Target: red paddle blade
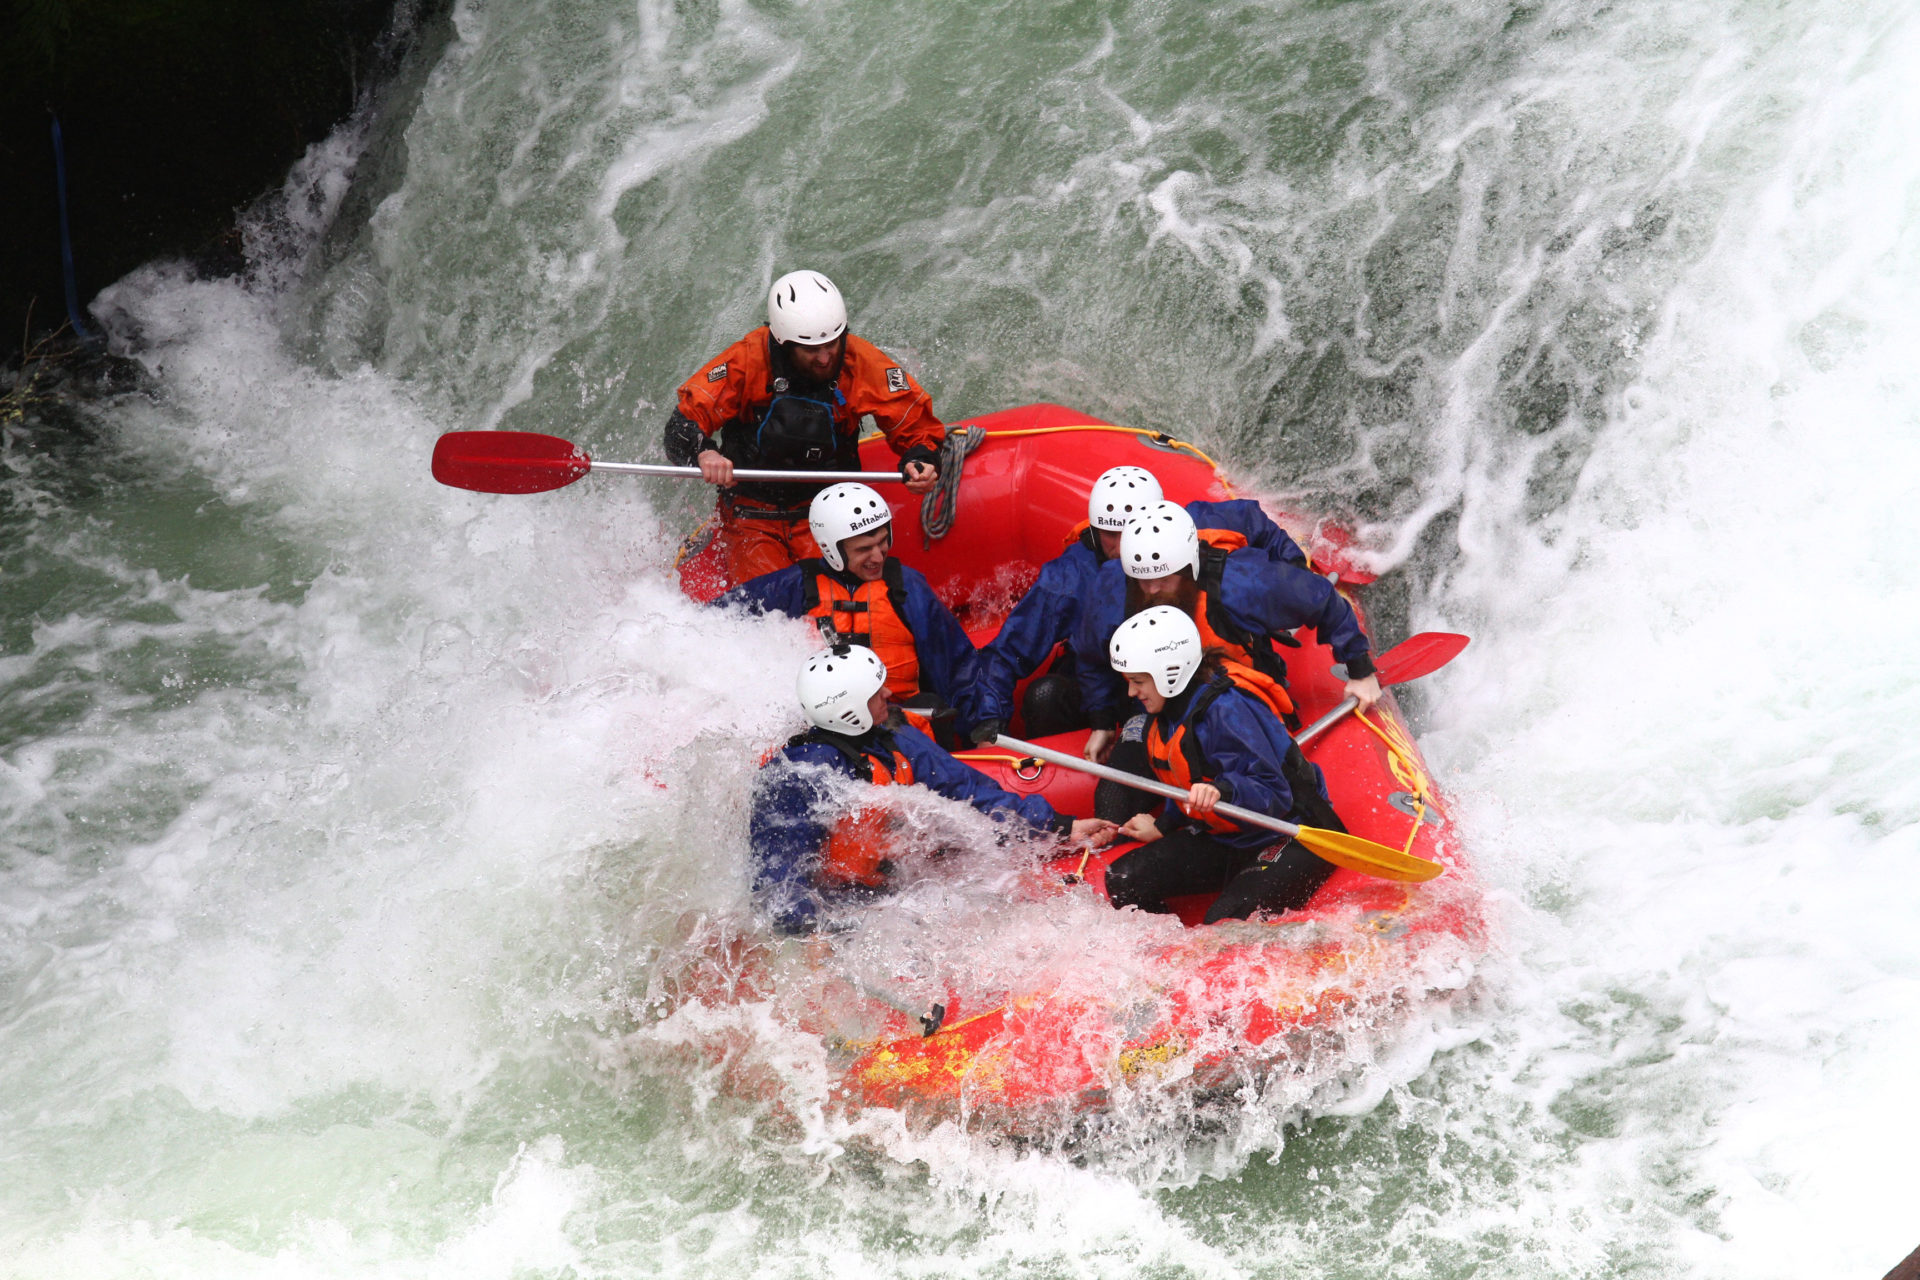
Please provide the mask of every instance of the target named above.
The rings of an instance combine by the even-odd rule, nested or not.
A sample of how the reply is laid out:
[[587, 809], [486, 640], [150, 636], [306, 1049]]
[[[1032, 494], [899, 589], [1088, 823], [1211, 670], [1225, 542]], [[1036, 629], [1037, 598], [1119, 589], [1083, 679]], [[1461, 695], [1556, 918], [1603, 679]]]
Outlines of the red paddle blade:
[[1376, 664], [1379, 681], [1383, 686], [1417, 679], [1443, 667], [1469, 644], [1469, 636], [1451, 633], [1420, 633], [1407, 639], [1381, 655]]
[[482, 492], [504, 494], [534, 493], [565, 487], [590, 471], [590, 457], [570, 441], [545, 434], [507, 431], [462, 431], [445, 433], [437, 440], [432, 459], [432, 475], [444, 485]]

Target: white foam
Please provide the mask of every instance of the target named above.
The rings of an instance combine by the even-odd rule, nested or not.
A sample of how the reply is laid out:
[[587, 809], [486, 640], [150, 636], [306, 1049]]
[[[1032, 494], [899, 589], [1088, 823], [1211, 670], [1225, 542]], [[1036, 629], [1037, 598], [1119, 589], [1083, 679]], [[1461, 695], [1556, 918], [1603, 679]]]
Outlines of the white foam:
[[[1912, 369], [1920, 262], [1902, 192], [1919, 177], [1888, 100], [1913, 101], [1901, 72], [1920, 37], [1909, 23], [1835, 68], [1827, 91], [1804, 93], [1767, 143], [1780, 157], [1729, 204], [1710, 251], [1674, 284], [1636, 380], [1618, 399], [1573, 504], [1530, 529], [1508, 499], [1469, 500], [1467, 556], [1448, 581], [1445, 612], [1486, 620], [1427, 741], [1442, 769], [1503, 798], [1502, 878], [1550, 890], [1570, 928], [1537, 936], [1523, 954], [1546, 975], [1521, 1014], [1523, 1070], [1554, 1069], [1569, 1093], [1607, 1096], [1625, 1127], [1590, 1146], [1574, 1194], [1649, 1197], [1671, 1215], [1693, 1274], [1781, 1276], [1884, 1270], [1911, 1248], [1884, 1160], [1916, 1137], [1890, 1063], [1911, 1050], [1917, 955], [1888, 936], [1920, 903], [1902, 870], [1920, 849], [1912, 777], [1920, 756], [1907, 729], [1920, 709], [1907, 465], [1920, 397]], [[1670, 1194], [1645, 1182], [1660, 1166], [1686, 1171]]]
[[[0, 760], [9, 1005], [0, 1101], [24, 1171], [0, 1223], [12, 1275], [340, 1275], [992, 1271], [1265, 1273], [1530, 1265], [1559, 1274], [1873, 1275], [1907, 1252], [1909, 1188], [1886, 1157], [1915, 1145], [1907, 1079], [1916, 1044], [1914, 539], [1908, 494], [1915, 417], [1914, 24], [1902, 11], [1764, 14], [1657, 3], [1514, 19], [1507, 6], [1400, 12], [1384, 31], [1335, 12], [1235, 37], [1312, 44], [1288, 64], [1363, 84], [1347, 147], [1316, 174], [1263, 160], [1270, 101], [1156, 105], [1158, 59], [1195, 18], [1170, 11], [1068, 34], [1032, 78], [937, 51], [942, 74], [1026, 104], [1055, 142], [978, 159], [932, 204], [913, 191], [850, 245], [834, 210], [781, 208], [783, 169], [716, 217], [695, 198], [711, 151], [807, 170], [914, 86], [857, 79], [885, 61], [825, 14], [722, 5], [710, 38], [691, 12], [648, 3], [584, 31], [550, 6], [455, 8], [458, 36], [407, 136], [406, 180], [317, 289], [311, 363], [281, 341], [295, 271], [211, 284], [157, 266], [107, 293], [103, 310], [160, 387], [93, 413], [106, 452], [164, 497], [234, 514], [233, 535], [284, 554], [264, 588], [166, 574], [44, 460], [8, 453], [7, 501], [35, 515], [37, 547], [101, 594], [50, 610], [0, 678], [76, 710]], [[596, 477], [557, 495], [495, 499], [433, 485], [426, 456], [439, 430], [507, 420], [650, 446], [659, 415], [622, 381], [671, 386], [672, 363], [751, 324], [754, 278], [801, 245], [835, 249], [867, 274], [867, 315], [917, 334], [950, 387], [1059, 398], [1233, 437], [1255, 357], [1299, 354], [1331, 298], [1344, 329], [1384, 323], [1349, 272], [1456, 169], [1459, 204], [1413, 421], [1366, 421], [1339, 483], [1372, 483], [1417, 444], [1425, 469], [1374, 536], [1379, 563], [1418, 566], [1440, 515], [1457, 512], [1459, 555], [1414, 603], [1416, 624], [1467, 628], [1477, 642], [1435, 685], [1427, 744], [1494, 890], [1503, 947], [1490, 984], [1445, 956], [1416, 978], [1438, 1008], [1343, 1028], [1342, 1055], [1304, 1077], [1252, 1080], [1224, 1122], [1145, 1093], [1105, 1131], [1028, 1144], [835, 1103], [826, 1048], [770, 1003], [647, 1005], [745, 935], [744, 793], [759, 750], [796, 726], [787, 704], [808, 630], [696, 611], [664, 571], [684, 495]], [[1121, 921], [1074, 900], [1003, 907], [1012, 851], [954, 873], [924, 864], [849, 957], [921, 994], [955, 973], [1003, 989], [1060, 976], [1042, 940], [1097, 934], [1082, 981], [1129, 981], [1164, 921]], [[1568, 358], [1607, 394], [1538, 436], [1491, 427], [1512, 351], [1586, 339]], [[283, 267], [320, 237], [359, 153], [342, 139], [295, 174], [289, 239], [251, 242]], [[771, 141], [771, 115], [822, 82], [846, 89], [842, 117]], [[1681, 229], [1624, 266], [1599, 246], [1658, 208]], [[1243, 169], [1209, 176], [1173, 149], [1217, 126]], [[1576, 444], [1592, 451], [1567, 491], [1537, 510], [1537, 469]], [[946, 31], [937, 12], [872, 43], [908, 57]], [[929, 805], [919, 836], [984, 833]], [[1425, 83], [1459, 41], [1474, 46], [1453, 86]]]

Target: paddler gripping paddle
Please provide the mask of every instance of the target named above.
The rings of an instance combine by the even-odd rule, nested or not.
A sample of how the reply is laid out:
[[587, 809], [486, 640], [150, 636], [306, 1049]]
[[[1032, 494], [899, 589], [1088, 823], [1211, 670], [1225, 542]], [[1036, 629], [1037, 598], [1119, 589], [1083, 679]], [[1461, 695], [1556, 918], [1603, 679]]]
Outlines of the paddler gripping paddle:
[[[1444, 869], [1440, 864], [1350, 834], [1295, 824], [1222, 802], [1212, 811], [1224, 817], [1289, 835], [1325, 861], [1378, 878], [1407, 882], [1422, 882], [1438, 876]], [[1382, 686], [1417, 679], [1445, 665], [1467, 645], [1468, 637], [1447, 633], [1420, 633], [1381, 655], [1375, 667]], [[1181, 788], [1002, 735], [994, 740], [997, 746], [1167, 798], [1182, 800], [1189, 794]], [[1350, 697], [1298, 736], [1298, 742], [1305, 742], [1354, 709], [1358, 702]]]
[[[645, 476], [698, 479], [703, 475], [698, 467], [596, 461], [571, 441], [545, 434], [508, 431], [462, 431], [443, 434], [436, 443], [432, 459], [433, 478], [446, 485], [485, 493], [512, 494], [545, 492], [571, 484], [592, 471]], [[900, 472], [798, 471], [734, 469], [735, 482], [786, 481], [827, 484], [841, 482], [902, 483]]]
[[[1288, 835], [1328, 862], [1383, 879], [1408, 882], [1422, 882], [1436, 877], [1445, 869], [1439, 864], [1347, 833], [1302, 826], [1224, 802], [1213, 805], [1214, 814]], [[1153, 779], [1094, 763], [1073, 755], [1002, 735], [995, 739], [995, 745], [1169, 799], [1186, 800], [1188, 791]]]
[[[1453, 633], [1418, 633], [1382, 654], [1376, 663], [1375, 675], [1383, 687], [1420, 678], [1447, 664], [1469, 644], [1469, 637]], [[1357, 708], [1358, 699], [1350, 696], [1295, 736], [1296, 743], [1303, 746]]]

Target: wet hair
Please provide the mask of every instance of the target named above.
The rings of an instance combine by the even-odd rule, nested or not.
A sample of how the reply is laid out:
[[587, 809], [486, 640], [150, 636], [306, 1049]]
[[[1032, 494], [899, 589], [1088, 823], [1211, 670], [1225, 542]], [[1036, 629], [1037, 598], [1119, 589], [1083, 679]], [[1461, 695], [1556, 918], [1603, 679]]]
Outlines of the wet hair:
[[1218, 646], [1207, 648], [1204, 652], [1201, 662], [1189, 684], [1190, 689], [1200, 682], [1210, 682], [1216, 678], [1224, 678], [1223, 664], [1229, 659], [1226, 650]]

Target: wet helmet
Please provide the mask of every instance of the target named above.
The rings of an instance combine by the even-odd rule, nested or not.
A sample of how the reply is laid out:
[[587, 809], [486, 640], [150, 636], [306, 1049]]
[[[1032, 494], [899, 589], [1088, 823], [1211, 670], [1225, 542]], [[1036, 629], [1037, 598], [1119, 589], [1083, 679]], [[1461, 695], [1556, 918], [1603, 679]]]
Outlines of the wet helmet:
[[795, 687], [805, 718], [816, 727], [849, 736], [863, 735], [874, 726], [868, 705], [874, 693], [886, 684], [887, 671], [883, 661], [870, 649], [862, 646], [842, 645], [812, 655], [802, 666]]
[[1118, 466], [1103, 472], [1094, 483], [1089, 496], [1088, 519], [1093, 528], [1121, 533], [1135, 515], [1140, 514], [1148, 505], [1162, 501], [1163, 493], [1157, 478], [1143, 468], [1136, 466]]
[[1163, 501], [1150, 505], [1122, 530], [1119, 558], [1128, 577], [1144, 579], [1160, 578], [1184, 569], [1198, 570], [1200, 559], [1198, 533], [1192, 517], [1178, 504]]
[[779, 342], [818, 345], [833, 341], [847, 330], [847, 309], [840, 291], [828, 278], [818, 272], [803, 270], [789, 273], [776, 280], [770, 290], [768, 304], [768, 323], [773, 337]]
[[815, 495], [809, 513], [810, 530], [825, 560], [837, 572], [847, 568], [840, 545], [843, 540], [890, 524], [891, 512], [887, 503], [874, 489], [862, 483], [849, 482], [832, 485]]
[[1149, 674], [1162, 697], [1173, 698], [1185, 690], [1205, 655], [1197, 625], [1184, 611], [1172, 606], [1159, 606], [1138, 613], [1121, 624], [1110, 641], [1110, 663], [1115, 672]]

